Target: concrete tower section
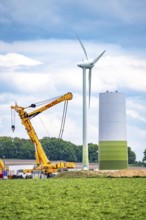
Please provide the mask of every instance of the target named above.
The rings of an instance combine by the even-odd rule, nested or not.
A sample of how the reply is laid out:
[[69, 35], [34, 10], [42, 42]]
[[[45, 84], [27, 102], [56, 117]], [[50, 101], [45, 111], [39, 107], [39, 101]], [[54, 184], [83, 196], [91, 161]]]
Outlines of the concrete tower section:
[[100, 93], [99, 96], [99, 160], [98, 158], [99, 164], [99, 169], [102, 170], [109, 170], [126, 169], [128, 166], [128, 154], [127, 147], [126, 126], [126, 113], [125, 98], [124, 94], [116, 91], [117, 92], [112, 92]]

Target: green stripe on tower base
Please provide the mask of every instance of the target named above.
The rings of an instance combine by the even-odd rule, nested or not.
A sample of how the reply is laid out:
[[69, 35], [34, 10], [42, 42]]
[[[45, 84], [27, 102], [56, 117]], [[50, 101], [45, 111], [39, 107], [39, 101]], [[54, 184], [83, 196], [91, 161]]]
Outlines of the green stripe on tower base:
[[100, 141], [99, 144], [99, 160], [98, 158], [99, 164], [99, 169], [102, 170], [112, 170], [123, 169], [127, 169], [128, 167], [128, 157], [127, 142], [125, 141]]

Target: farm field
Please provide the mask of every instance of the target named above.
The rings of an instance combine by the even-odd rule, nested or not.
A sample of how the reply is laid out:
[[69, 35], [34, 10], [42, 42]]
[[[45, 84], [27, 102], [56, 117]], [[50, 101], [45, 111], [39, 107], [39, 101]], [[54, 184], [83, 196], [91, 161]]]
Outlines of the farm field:
[[39, 179], [31, 179], [25, 180], [21, 179], [13, 180], [0, 180], [0, 187], [1, 196], [0, 203], [0, 216], [2, 220], [10, 219], [17, 220], [35, 220], [39, 219], [60, 220], [98, 220], [116, 220], [123, 219], [127, 220], [131, 219], [138, 220], [142, 220], [146, 219], [146, 210], [145, 206], [146, 202], [146, 178], [102, 178], [61, 178]]

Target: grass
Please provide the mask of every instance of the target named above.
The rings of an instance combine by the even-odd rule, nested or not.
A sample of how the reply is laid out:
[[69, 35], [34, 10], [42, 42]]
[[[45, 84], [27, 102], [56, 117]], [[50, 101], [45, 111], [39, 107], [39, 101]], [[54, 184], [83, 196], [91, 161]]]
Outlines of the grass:
[[3, 220], [8, 219], [19, 220], [36, 220], [40, 219], [51, 220], [115, 220], [123, 219], [127, 220], [132, 219], [137, 220], [142, 220], [146, 219], [146, 210], [145, 206], [146, 202], [146, 178], [73, 178], [61, 179], [53, 178], [49, 179], [9, 180], [0, 180], [0, 190], [1, 194], [0, 201], [0, 218]]

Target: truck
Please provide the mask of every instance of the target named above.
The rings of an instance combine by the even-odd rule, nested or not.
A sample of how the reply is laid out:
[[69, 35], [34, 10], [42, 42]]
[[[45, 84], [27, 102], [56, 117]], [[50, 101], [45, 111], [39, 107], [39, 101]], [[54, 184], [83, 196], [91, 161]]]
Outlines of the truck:
[[24, 170], [18, 170], [16, 177], [17, 178], [21, 178], [25, 179], [32, 178], [32, 172], [33, 170], [28, 171]]

